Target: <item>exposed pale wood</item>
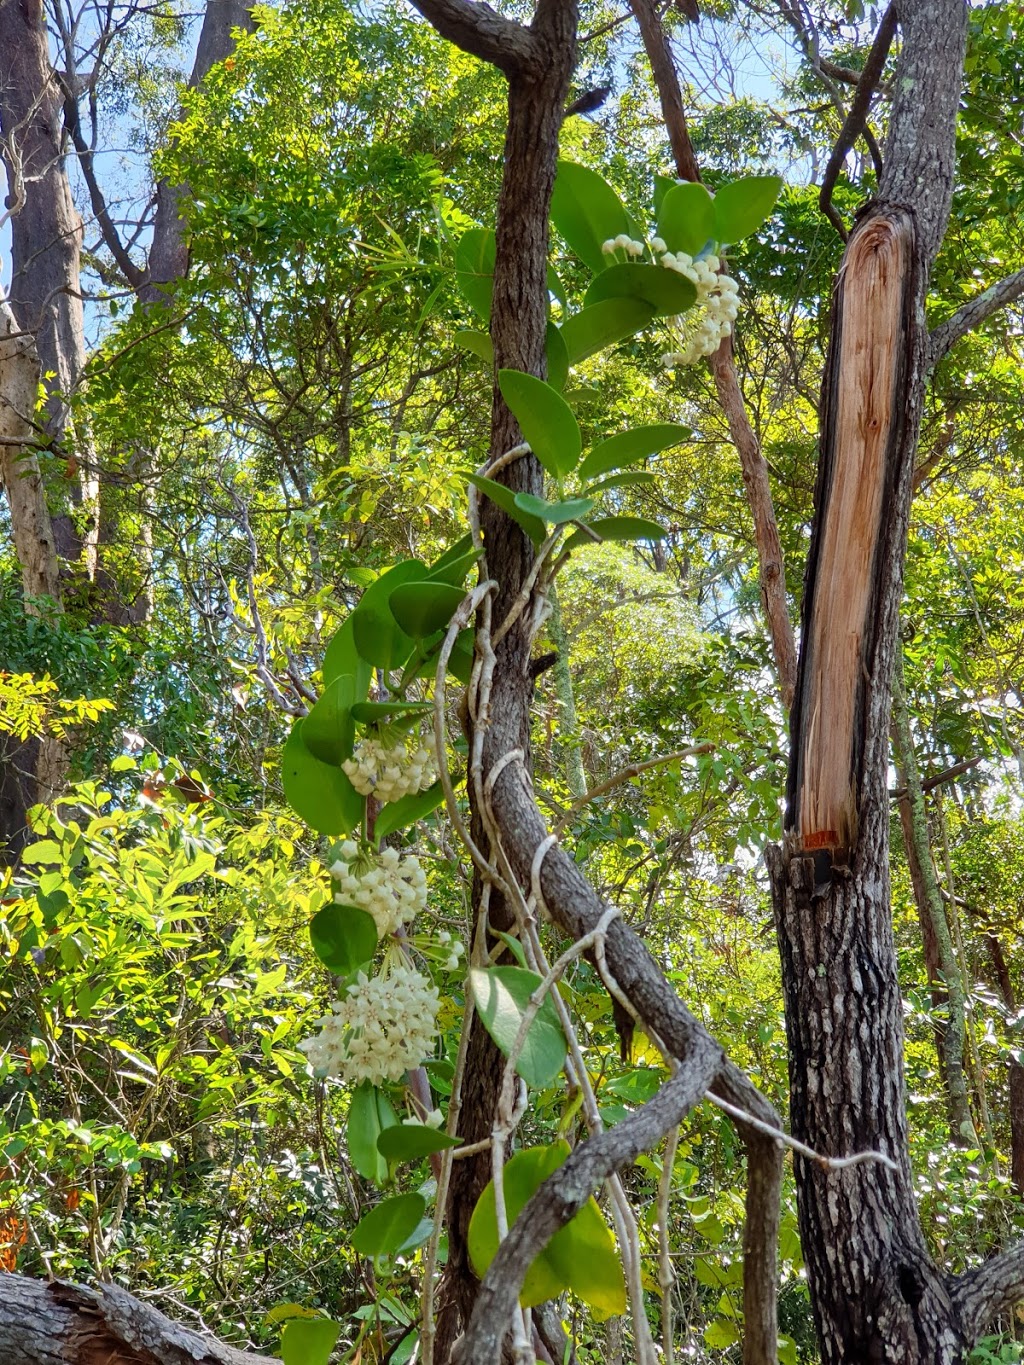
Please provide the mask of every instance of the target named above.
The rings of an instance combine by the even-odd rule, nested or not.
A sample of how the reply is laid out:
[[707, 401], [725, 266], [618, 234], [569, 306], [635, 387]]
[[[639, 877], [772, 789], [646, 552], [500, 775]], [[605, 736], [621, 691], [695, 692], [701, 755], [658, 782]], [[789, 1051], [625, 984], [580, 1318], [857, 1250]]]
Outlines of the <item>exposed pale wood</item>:
[[907, 214], [896, 211], [872, 216], [853, 235], [844, 258], [836, 304], [838, 320], [830, 371], [839, 378], [826, 396], [834, 407], [826, 420], [821, 457], [827, 480], [822, 501], [823, 536], [812, 589], [813, 601], [805, 646], [808, 663], [798, 733], [801, 741], [796, 819], [802, 848], [850, 851], [856, 844], [858, 798], [856, 764], [862, 693], [866, 670], [864, 644], [868, 614], [873, 605], [881, 514], [889, 480], [889, 455], [897, 425], [895, 410], [906, 347], [906, 282], [913, 245], [913, 226]]

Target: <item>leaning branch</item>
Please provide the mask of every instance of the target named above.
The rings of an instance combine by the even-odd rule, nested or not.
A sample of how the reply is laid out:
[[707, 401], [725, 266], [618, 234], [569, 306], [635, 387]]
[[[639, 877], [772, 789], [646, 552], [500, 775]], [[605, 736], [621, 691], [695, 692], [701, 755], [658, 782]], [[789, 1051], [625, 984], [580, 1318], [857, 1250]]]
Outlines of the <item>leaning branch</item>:
[[413, 0], [414, 6], [439, 34], [470, 54], [494, 65], [510, 77], [528, 70], [537, 60], [533, 35], [522, 25], [499, 14], [482, 0]]
[[999, 1316], [1010, 1311], [1024, 1299], [1024, 1241], [960, 1277], [953, 1285], [952, 1296], [960, 1311], [965, 1338], [973, 1341]]
[[1020, 298], [1024, 293], [1024, 268], [994, 284], [964, 305], [931, 332], [929, 342], [928, 365], [930, 369], [939, 363], [962, 337], [978, 327], [997, 311]]
[[244, 1352], [182, 1326], [113, 1283], [96, 1289], [59, 1280], [43, 1281], [5, 1273], [0, 1294], [0, 1357], [6, 1365], [53, 1365], [57, 1361], [80, 1365], [86, 1362], [101, 1362], [105, 1365], [282, 1365], [278, 1359]]

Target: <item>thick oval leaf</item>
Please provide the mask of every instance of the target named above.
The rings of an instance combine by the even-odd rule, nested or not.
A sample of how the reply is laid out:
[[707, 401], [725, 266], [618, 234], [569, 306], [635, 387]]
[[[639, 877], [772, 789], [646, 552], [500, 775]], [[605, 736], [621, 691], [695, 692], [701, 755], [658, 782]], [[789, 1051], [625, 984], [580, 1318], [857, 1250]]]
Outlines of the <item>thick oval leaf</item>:
[[[524, 1206], [544, 1181], [564, 1162], [569, 1152], [568, 1143], [560, 1141], [546, 1147], [529, 1148], [517, 1153], [506, 1163], [503, 1173], [503, 1189], [508, 1226], [512, 1225]], [[499, 1243], [493, 1182], [488, 1182], [472, 1213], [468, 1230], [467, 1245], [474, 1271], [482, 1279], [496, 1254]], [[530, 1307], [556, 1297], [569, 1288], [562, 1269], [548, 1258], [545, 1248], [535, 1259], [526, 1274], [520, 1294], [521, 1306]]]
[[459, 587], [464, 583], [467, 575], [480, 558], [480, 553], [471, 548], [465, 553], [432, 567], [427, 581], [440, 581]]
[[361, 1219], [351, 1233], [351, 1245], [360, 1255], [369, 1256], [388, 1254], [398, 1250], [411, 1237], [423, 1216], [426, 1206], [423, 1197], [414, 1193], [408, 1193], [383, 1200]]
[[342, 770], [338, 767], [321, 762], [310, 753], [301, 736], [303, 721], [299, 719], [295, 724], [282, 752], [282, 780], [286, 799], [299, 816], [314, 829], [326, 835], [338, 835], [349, 832], [360, 824], [364, 810], [364, 798], [357, 793]]
[[496, 248], [494, 231], [475, 227], [465, 233], [456, 246], [454, 259], [457, 286], [462, 296], [484, 322], [490, 321]]
[[454, 344], [460, 348], [478, 357], [488, 365], [493, 365], [494, 357], [493, 344], [489, 335], [485, 332], [473, 329], [460, 329], [455, 332], [453, 338]]
[[[502, 966], [485, 969], [475, 968], [470, 971], [470, 984], [478, 1014], [493, 1040], [507, 1058], [515, 1042], [523, 1016], [531, 996], [543, 980], [535, 973], [518, 967]], [[554, 1003], [547, 994], [529, 1028], [514, 1069], [531, 1087], [542, 1088], [551, 1083], [561, 1071], [566, 1057], [566, 1042]]]
[[554, 477], [564, 476], [575, 468], [582, 452], [582, 439], [579, 426], [570, 407], [550, 384], [518, 370], [500, 369], [498, 375], [499, 386], [506, 403], [518, 422], [524, 438], [543, 467]]
[[703, 185], [696, 183], [674, 184], [662, 197], [658, 212], [658, 235], [664, 240], [669, 251], [674, 253], [683, 252], [695, 257], [715, 234], [715, 202]]
[[[625, 1285], [621, 1265], [611, 1233], [593, 1197], [570, 1222], [555, 1235], [532, 1264], [524, 1282], [520, 1302], [526, 1308], [569, 1289], [590, 1305], [600, 1320], [626, 1311]], [[506, 1210], [509, 1227], [541, 1184], [561, 1166], [569, 1154], [568, 1144], [561, 1140], [549, 1146], [527, 1149], [513, 1156], [504, 1168], [503, 1179]], [[493, 1184], [487, 1185], [472, 1215], [468, 1232], [468, 1249], [475, 1272], [482, 1277], [496, 1253], [498, 1244]]]
[[327, 1365], [333, 1349], [341, 1332], [341, 1324], [318, 1316], [307, 1318], [292, 1318], [283, 1326], [281, 1338], [281, 1352], [283, 1365]]
[[527, 493], [515, 494], [515, 502], [521, 509], [544, 520], [548, 524], [557, 525], [576, 520], [586, 515], [593, 508], [594, 500], [588, 497], [570, 499], [555, 503], [548, 502], [543, 499]]
[[594, 271], [601, 271], [611, 262], [601, 249], [604, 241], [630, 231], [630, 221], [624, 206], [611, 186], [596, 172], [570, 161], [559, 161], [550, 210], [551, 222], [573, 251]]
[[590, 493], [597, 494], [618, 487], [641, 485], [648, 485], [656, 481], [656, 475], [649, 471], [630, 471], [623, 473], [612, 475], [589, 485]]
[[[655, 541], [665, 538], [668, 533], [666, 529], [655, 523], [642, 518], [627, 516], [614, 516], [599, 519], [589, 524], [589, 528], [599, 536], [601, 540], [612, 541]], [[593, 538], [581, 529], [568, 538], [564, 545], [564, 549], [573, 549], [589, 543], [594, 543]]]
[[325, 688], [338, 677], [347, 674], [355, 678], [354, 701], [362, 701], [366, 696], [372, 671], [371, 667], [360, 655], [355, 644], [351, 613], [339, 628], [326, 648], [322, 667], [322, 671]]
[[505, 486], [480, 475], [473, 474], [467, 476], [469, 482], [486, 495], [523, 528], [537, 547], [543, 543], [546, 534], [544, 523], [537, 518], [523, 511], [516, 503], [513, 491]]
[[381, 1134], [392, 1127], [401, 1126], [399, 1118], [386, 1094], [367, 1081], [363, 1081], [352, 1094], [347, 1123], [347, 1134], [349, 1153], [354, 1167], [361, 1176], [380, 1185], [388, 1178], [387, 1163], [377, 1146]]
[[451, 1137], [439, 1130], [420, 1123], [402, 1123], [381, 1133], [377, 1143], [379, 1153], [391, 1162], [402, 1162], [417, 1159], [435, 1152], [460, 1145], [460, 1139]]
[[561, 330], [567, 349], [570, 365], [574, 365], [594, 354], [615, 344], [643, 329], [654, 318], [655, 312], [653, 305], [636, 298], [616, 298], [602, 301], [573, 314], [563, 322]]
[[372, 960], [378, 941], [376, 926], [372, 916], [367, 912], [352, 906], [331, 903], [320, 910], [312, 919], [309, 929], [311, 944], [317, 956], [331, 972], [343, 976], [351, 975]]
[[461, 559], [468, 553], [472, 551], [473, 545], [471, 534], [467, 532], [461, 536], [441, 554], [437, 560], [429, 566], [427, 578], [442, 577], [442, 571], [446, 570], [452, 563]]
[[717, 241], [723, 243], [735, 242], [755, 232], [763, 223], [773, 209], [784, 181], [778, 176], [756, 176], [741, 179], [722, 186], [716, 193], [714, 200], [714, 236]]
[[584, 303], [589, 307], [611, 298], [632, 298], [648, 304], [655, 310], [654, 316], [673, 316], [684, 312], [692, 307], [696, 301], [696, 288], [689, 280], [675, 271], [662, 266], [640, 263], [620, 263], [610, 267], [595, 278], [586, 293]]
[[356, 679], [348, 674], [341, 674], [330, 683], [304, 719], [302, 735], [304, 744], [314, 756], [324, 763], [338, 765], [351, 755], [354, 741], [355, 727], [351, 709], [356, 700]]
[[376, 819], [374, 827], [374, 836], [378, 842], [397, 830], [407, 827], [426, 817], [444, 801], [444, 792], [439, 780], [421, 792], [410, 794], [394, 802], [390, 802], [383, 806]]
[[611, 470], [620, 468], [639, 461], [690, 438], [693, 432], [687, 427], [672, 423], [661, 423], [637, 428], [613, 436], [599, 443], [585, 458], [580, 468], [580, 475], [585, 478], [592, 478]]
[[549, 321], [547, 325], [546, 338], [547, 382], [558, 391], [563, 390], [569, 374], [569, 359], [565, 341], [559, 328]]
[[463, 589], [436, 579], [406, 583], [396, 588], [389, 598], [391, 612], [404, 632], [413, 639], [421, 640], [446, 627], [465, 596]]
[[416, 558], [401, 562], [388, 570], [365, 590], [352, 616], [354, 643], [360, 654], [367, 662], [385, 670], [390, 670], [403, 664], [413, 651], [414, 641], [399, 626], [390, 610], [389, 599], [396, 587], [411, 581], [421, 581], [428, 576], [427, 566]]

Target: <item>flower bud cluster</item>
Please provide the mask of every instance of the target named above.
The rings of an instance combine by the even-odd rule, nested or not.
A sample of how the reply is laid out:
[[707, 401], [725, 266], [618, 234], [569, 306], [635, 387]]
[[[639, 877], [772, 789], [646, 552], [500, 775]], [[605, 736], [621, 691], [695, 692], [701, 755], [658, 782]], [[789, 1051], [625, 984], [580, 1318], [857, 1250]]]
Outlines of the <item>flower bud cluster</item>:
[[298, 1045], [318, 1073], [338, 1077], [351, 1084], [400, 1080], [406, 1071], [422, 1064], [432, 1053], [440, 993], [425, 976], [411, 969], [396, 966], [386, 975], [368, 978], [361, 972], [343, 1000], [332, 1002], [332, 1014], [319, 1021], [320, 1033]]
[[696, 286], [697, 298], [694, 308], [670, 320], [679, 341], [678, 349], [663, 356], [662, 363], [667, 370], [695, 364], [701, 357], [714, 353], [723, 338], [729, 335], [739, 310], [739, 285], [731, 276], [717, 274], [721, 261], [714, 255], [696, 261], [686, 253], [663, 252], [661, 256], [662, 265], [681, 274]]
[[625, 251], [626, 255], [635, 258], [643, 255], [646, 249], [645, 243], [631, 238], [628, 234], [622, 233], [616, 237], [608, 239], [602, 243], [602, 252], [607, 255], [615, 254], [619, 250]]
[[397, 801], [407, 795], [421, 791], [432, 783], [437, 777], [436, 758], [433, 736], [404, 735], [391, 742], [383, 738], [366, 737], [357, 744], [351, 758], [344, 761], [342, 767], [355, 789], [363, 796], [373, 796], [382, 803]]
[[391, 934], [425, 908], [427, 899], [426, 877], [418, 859], [413, 855], [402, 856], [396, 848], [386, 848], [378, 855], [367, 849], [361, 850], [353, 840], [345, 840], [338, 851], [340, 856], [330, 869], [336, 888], [334, 898], [336, 903], [355, 906], [372, 914], [380, 939]]

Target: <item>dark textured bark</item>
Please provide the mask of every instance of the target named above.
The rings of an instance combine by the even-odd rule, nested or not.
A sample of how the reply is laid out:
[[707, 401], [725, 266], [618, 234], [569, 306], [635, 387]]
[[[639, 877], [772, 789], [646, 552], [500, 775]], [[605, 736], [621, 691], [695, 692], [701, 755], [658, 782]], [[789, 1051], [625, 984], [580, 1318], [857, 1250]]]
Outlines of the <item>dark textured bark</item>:
[[114, 1284], [95, 1289], [60, 1281], [48, 1282], [0, 1273], [0, 1358], [4, 1365], [281, 1365], [275, 1358], [244, 1352], [183, 1327]]
[[[1011, 1160], [1010, 1165], [1011, 1184], [1018, 1195], [1024, 1197], [1024, 1064], [1012, 1057], [1008, 1064], [1009, 1112]], [[1017, 1004], [1015, 991], [1001, 943], [995, 933], [989, 932], [985, 936], [994, 973], [1005, 1007], [1009, 1013], [1016, 1016]], [[1014, 1039], [1019, 1051], [1024, 1052], [1024, 1029], [1019, 1022], [1014, 1029]]]
[[800, 1157], [795, 1162], [800, 1220], [812, 1305], [825, 1365], [843, 1362], [954, 1362], [962, 1357], [966, 1325], [946, 1282], [926, 1252], [913, 1197], [906, 1128], [902, 1018], [889, 900], [887, 771], [891, 687], [911, 486], [927, 362], [924, 304], [928, 274], [945, 229], [953, 181], [954, 130], [965, 42], [966, 8], [961, 0], [908, 0], [900, 6], [902, 40], [879, 200], [867, 208], [850, 238], [837, 286], [823, 396], [821, 450], [792, 736], [785, 846], [769, 858], [782, 966], [790, 1060], [791, 1117], [794, 1134], [827, 1156], [874, 1148], [889, 1155], [896, 1169], [874, 1163], [828, 1174]]

